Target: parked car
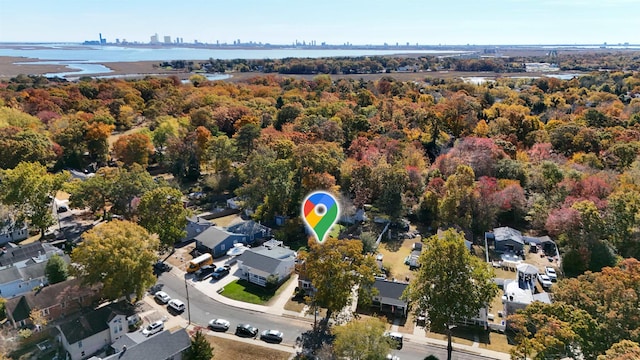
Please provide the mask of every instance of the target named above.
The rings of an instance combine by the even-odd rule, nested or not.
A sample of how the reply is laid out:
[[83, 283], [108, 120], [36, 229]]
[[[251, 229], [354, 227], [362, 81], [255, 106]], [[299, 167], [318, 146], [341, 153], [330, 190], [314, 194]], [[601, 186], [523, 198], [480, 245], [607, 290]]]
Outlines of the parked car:
[[150, 324], [142, 330], [142, 334], [147, 337], [160, 332], [164, 330], [164, 325], [163, 321], [159, 320]]
[[544, 274], [538, 274], [538, 281], [539, 281], [541, 285], [545, 290], [551, 288], [552, 284], [552, 280], [551, 279], [548, 275]]
[[173, 299], [169, 301], [168, 305], [168, 309], [169, 311], [173, 311], [177, 313], [179, 313], [183, 312], [186, 308], [185, 304], [181, 301], [177, 299]]
[[384, 359], [389, 360], [399, 360], [401, 359], [397, 356], [392, 354], [387, 354], [386, 358]]
[[545, 268], [545, 274], [550, 278], [552, 282], [556, 282], [557, 280], [557, 275], [556, 271], [553, 267], [547, 266]]
[[273, 343], [278, 343], [282, 342], [283, 338], [283, 333], [277, 330], [266, 330], [261, 333], [260, 338], [262, 340], [266, 342]]
[[399, 350], [402, 349], [403, 345], [403, 336], [401, 333], [397, 332], [386, 332], [385, 335], [386, 336], [391, 339], [394, 344], [395, 342], [395, 348]]
[[69, 210], [67, 206], [65, 205], [59, 205], [57, 208], [57, 213], [63, 213], [68, 211]]
[[154, 263], [153, 268], [155, 273], [159, 273], [166, 272], [170, 271], [172, 268], [172, 266], [161, 261], [157, 261], [159, 262]]
[[226, 331], [228, 330], [230, 326], [230, 322], [224, 319], [211, 319], [213, 320], [209, 321], [208, 326], [209, 328], [215, 331]]
[[226, 265], [215, 269], [215, 271], [211, 274], [212, 278], [218, 280], [223, 278], [230, 273], [230, 266]]
[[167, 304], [171, 299], [171, 298], [167, 293], [162, 291], [159, 291], [155, 293], [154, 298], [159, 302], [163, 304]]
[[200, 268], [200, 269], [195, 272], [195, 280], [200, 281], [206, 280], [207, 278], [211, 277], [215, 270], [216, 270], [216, 266], [214, 265], [207, 265]]
[[253, 337], [257, 336], [258, 332], [257, 328], [249, 324], [239, 324], [236, 329], [235, 333], [237, 336], [244, 337]]

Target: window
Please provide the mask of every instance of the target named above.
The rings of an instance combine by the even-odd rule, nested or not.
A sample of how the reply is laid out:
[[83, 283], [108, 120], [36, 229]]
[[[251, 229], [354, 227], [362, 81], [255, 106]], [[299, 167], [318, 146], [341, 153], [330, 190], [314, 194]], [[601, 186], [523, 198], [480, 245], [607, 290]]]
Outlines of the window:
[[[78, 341], [78, 347], [81, 348], [82, 348], [82, 341]], [[84, 355], [84, 350], [83, 352], [83, 357]]]
[[49, 308], [44, 308], [46, 309], [41, 310], [41, 315], [44, 316], [48, 316], [49, 314]]
[[82, 357], [86, 356], [85, 355], [85, 351], [82, 351], [81, 354]]
[[225, 250], [225, 246], [223, 243], [221, 246], [221, 250], [224, 251]]

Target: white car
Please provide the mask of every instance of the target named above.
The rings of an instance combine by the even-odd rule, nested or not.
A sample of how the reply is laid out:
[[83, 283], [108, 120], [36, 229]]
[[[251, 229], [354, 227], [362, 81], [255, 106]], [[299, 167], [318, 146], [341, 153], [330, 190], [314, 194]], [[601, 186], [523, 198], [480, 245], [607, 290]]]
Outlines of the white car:
[[547, 289], [551, 288], [552, 284], [550, 277], [545, 274], [538, 274], [538, 280], [543, 288], [546, 289]]
[[177, 299], [173, 299], [169, 301], [168, 306], [168, 310], [172, 310], [178, 313], [179, 313], [183, 312], [186, 308], [185, 304], [181, 301]]
[[167, 293], [162, 291], [159, 291], [155, 293], [154, 298], [159, 302], [163, 304], [167, 304], [171, 299], [171, 298]]
[[556, 270], [552, 267], [547, 266], [546, 268], [545, 266], [545, 273], [550, 279], [550, 280], [554, 282], [557, 281], [557, 275]]
[[150, 324], [145, 328], [142, 330], [142, 334], [147, 337], [160, 332], [164, 330], [164, 325], [163, 321], [159, 320]]
[[213, 319], [208, 323], [208, 327], [213, 330], [216, 331], [226, 331], [228, 330], [230, 326], [230, 322], [224, 319]]

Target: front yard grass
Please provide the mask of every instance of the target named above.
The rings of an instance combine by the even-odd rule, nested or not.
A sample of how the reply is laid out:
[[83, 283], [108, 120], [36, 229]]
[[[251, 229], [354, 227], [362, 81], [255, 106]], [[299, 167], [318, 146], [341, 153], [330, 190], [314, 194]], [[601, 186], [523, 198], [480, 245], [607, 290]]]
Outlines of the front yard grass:
[[275, 294], [275, 290], [268, 290], [258, 285], [252, 284], [245, 280], [241, 279], [234, 281], [225, 286], [221, 294], [222, 295], [231, 299], [261, 305], [267, 303]]
[[266, 360], [285, 360], [290, 358], [291, 354], [281, 351], [268, 348], [263, 346], [259, 346], [237, 341], [206, 335], [207, 339], [214, 349], [214, 355], [213, 360], [224, 359]]

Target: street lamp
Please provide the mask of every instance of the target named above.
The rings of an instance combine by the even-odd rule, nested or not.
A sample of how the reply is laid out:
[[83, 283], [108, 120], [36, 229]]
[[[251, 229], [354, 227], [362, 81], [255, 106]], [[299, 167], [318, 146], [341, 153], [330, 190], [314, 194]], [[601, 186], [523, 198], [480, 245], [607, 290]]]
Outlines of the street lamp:
[[187, 303], [188, 322], [188, 325], [191, 325], [191, 317], [190, 310], [189, 297], [188, 286], [186, 276], [184, 280], [185, 282], [186, 297]]

